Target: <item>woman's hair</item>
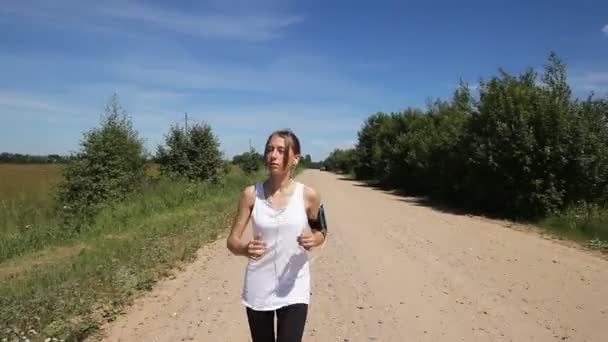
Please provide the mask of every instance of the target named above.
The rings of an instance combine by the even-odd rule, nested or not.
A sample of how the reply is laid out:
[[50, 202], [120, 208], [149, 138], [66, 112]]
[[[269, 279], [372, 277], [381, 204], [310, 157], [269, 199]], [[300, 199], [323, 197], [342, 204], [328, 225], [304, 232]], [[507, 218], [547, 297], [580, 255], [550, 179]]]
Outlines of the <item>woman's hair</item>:
[[301, 154], [300, 146], [300, 142], [298, 138], [292, 130], [288, 129], [284, 129], [282, 130], [278, 130], [271, 133], [268, 138], [265, 145], [264, 154], [265, 158], [268, 151], [268, 146], [273, 136], [277, 136], [282, 137], [285, 141], [285, 148], [288, 152], [284, 154], [283, 164], [285, 168], [288, 165], [289, 159], [291, 153], [288, 151], [292, 151], [296, 156]]

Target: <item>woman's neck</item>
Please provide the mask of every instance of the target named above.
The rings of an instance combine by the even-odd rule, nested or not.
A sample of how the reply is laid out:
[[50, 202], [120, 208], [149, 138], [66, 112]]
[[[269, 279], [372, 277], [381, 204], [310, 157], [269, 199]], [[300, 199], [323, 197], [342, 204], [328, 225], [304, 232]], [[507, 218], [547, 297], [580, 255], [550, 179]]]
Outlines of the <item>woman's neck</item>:
[[267, 182], [269, 190], [270, 193], [274, 193], [279, 190], [282, 190], [288, 187], [291, 183], [291, 178], [287, 176], [283, 177], [270, 177]]

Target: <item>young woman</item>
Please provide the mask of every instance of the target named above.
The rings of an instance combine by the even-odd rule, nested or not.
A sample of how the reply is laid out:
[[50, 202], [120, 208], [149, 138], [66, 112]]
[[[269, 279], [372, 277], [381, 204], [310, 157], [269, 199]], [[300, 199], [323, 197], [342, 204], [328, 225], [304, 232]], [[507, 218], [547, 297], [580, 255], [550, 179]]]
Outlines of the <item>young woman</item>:
[[[321, 200], [316, 190], [294, 180], [294, 174], [300, 155], [300, 142], [294, 133], [289, 130], [282, 130], [271, 133], [266, 143], [264, 157], [269, 176], [267, 180], [248, 187], [242, 192], [238, 209], [231, 232], [227, 240], [227, 247], [234, 254], [248, 257], [242, 299], [246, 312], [253, 342], [294, 342], [301, 341], [307, 316], [310, 293], [310, 276], [308, 251], [324, 243], [325, 239], [325, 230], [319, 228]], [[253, 240], [243, 241], [243, 233], [251, 217], [253, 232]], [[277, 319], [277, 333], [275, 338], [274, 324], [275, 312]]]

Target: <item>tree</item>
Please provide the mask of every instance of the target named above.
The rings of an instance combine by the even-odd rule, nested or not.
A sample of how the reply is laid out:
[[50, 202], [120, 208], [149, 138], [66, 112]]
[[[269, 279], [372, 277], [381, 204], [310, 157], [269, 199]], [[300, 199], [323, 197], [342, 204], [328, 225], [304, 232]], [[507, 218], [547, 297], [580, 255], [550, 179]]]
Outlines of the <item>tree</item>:
[[541, 79], [543, 83], [538, 83], [536, 73], [530, 70], [516, 78], [501, 70], [501, 75], [481, 84], [479, 111], [471, 118], [470, 171], [466, 186], [477, 204], [487, 208], [521, 216], [541, 216], [552, 211], [557, 211], [570, 204], [574, 200], [597, 198], [597, 192], [602, 192], [603, 186], [600, 180], [606, 173], [604, 153], [608, 142], [600, 121], [595, 120], [603, 115], [595, 115], [591, 102], [581, 106], [571, 98], [571, 91], [566, 81], [566, 67], [555, 54], [551, 52]]
[[356, 163], [356, 157], [355, 150], [351, 148], [352, 149], [336, 149], [330, 153], [330, 154], [323, 163], [323, 164], [328, 171], [332, 171], [340, 173], [348, 174], [352, 174], [354, 170]]
[[387, 131], [390, 130], [391, 115], [380, 112], [369, 117], [364, 123], [362, 128], [358, 133], [358, 142], [355, 149], [358, 163], [354, 168], [354, 172], [359, 179], [378, 179], [385, 174], [386, 169], [386, 165], [389, 159], [386, 155], [384, 147], [389, 144]]
[[262, 168], [264, 164], [264, 157], [260, 154], [252, 147], [251, 147], [250, 151], [243, 153], [239, 155], [234, 155], [232, 163], [240, 167], [244, 172], [248, 174], [252, 174], [256, 172]]
[[143, 141], [139, 137], [125, 111], [119, 103], [118, 96], [114, 94], [101, 119], [100, 126], [84, 133], [80, 151], [70, 160], [64, 169], [63, 174], [64, 180], [59, 184], [58, 201], [60, 203], [62, 216], [69, 222], [74, 223], [78, 226], [89, 221], [98, 211], [140, 187], [145, 179], [146, 156]]
[[[479, 98], [474, 98], [467, 84], [462, 82], [449, 101], [438, 100], [430, 103], [426, 110], [408, 109], [399, 113], [377, 113], [367, 119], [359, 132], [356, 146], [355, 171], [357, 178], [378, 180], [381, 184], [440, 199], [457, 200], [459, 204], [497, 213], [523, 217], [538, 216], [583, 202], [605, 205], [608, 199], [608, 100], [591, 98], [582, 102], [573, 98], [566, 77], [566, 68], [555, 53], [550, 53], [541, 78], [531, 69], [519, 75], [511, 75], [500, 68], [498, 75], [478, 84]], [[340, 160], [344, 159], [340, 151], [336, 151], [326, 161], [326, 167], [340, 169]]]
[[156, 158], [160, 166], [161, 174], [171, 177], [183, 177], [197, 181], [215, 181], [221, 173], [222, 167], [222, 155], [218, 138], [214, 134], [211, 127], [205, 123], [195, 123], [186, 128], [182, 128], [177, 125], [173, 125], [165, 137], [165, 146], [159, 145]]

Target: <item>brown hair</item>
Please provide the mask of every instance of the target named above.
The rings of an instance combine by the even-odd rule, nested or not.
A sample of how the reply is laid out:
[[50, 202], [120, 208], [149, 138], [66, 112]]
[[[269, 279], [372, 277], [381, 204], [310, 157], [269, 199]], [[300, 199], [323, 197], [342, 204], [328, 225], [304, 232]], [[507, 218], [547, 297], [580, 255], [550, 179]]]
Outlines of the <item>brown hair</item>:
[[[291, 151], [293, 151], [296, 156], [301, 154], [300, 146], [300, 142], [298, 138], [292, 130], [288, 129], [284, 129], [282, 130], [278, 130], [271, 133], [268, 138], [265, 145], [264, 154], [265, 158], [268, 152], [267, 148], [273, 136], [277, 136], [282, 137], [285, 141], [285, 147], [287, 151]], [[288, 165], [290, 154], [290, 152], [284, 154], [284, 158], [283, 163], [285, 167]]]

